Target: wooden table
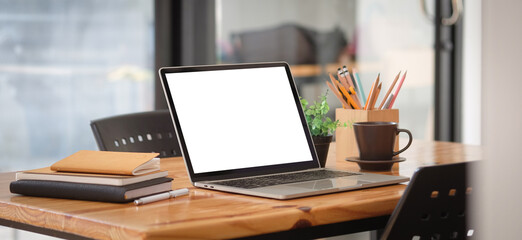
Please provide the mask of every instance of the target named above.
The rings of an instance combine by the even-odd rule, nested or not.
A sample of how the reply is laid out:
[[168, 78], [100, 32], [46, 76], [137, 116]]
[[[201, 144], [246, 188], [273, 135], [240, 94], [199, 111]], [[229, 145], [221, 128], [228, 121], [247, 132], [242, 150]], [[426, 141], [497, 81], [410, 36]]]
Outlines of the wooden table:
[[[267, 234], [276, 233], [286, 237], [298, 230], [307, 234], [308, 230], [315, 230], [314, 234], [326, 231], [328, 235], [340, 228], [350, 232], [368, 229], [382, 228], [403, 193], [405, 186], [401, 184], [382, 187], [289, 200], [277, 200], [246, 196], [195, 188], [190, 184], [182, 158], [162, 159], [162, 168], [169, 171], [169, 175], [174, 178], [173, 189], [189, 187], [190, 195], [136, 207], [132, 203], [122, 204], [30, 197], [17, 195], [9, 193], [9, 184], [14, 178], [14, 173], [0, 173], [0, 224], [7, 226], [67, 238], [124, 239], [212, 239], [236, 238], [260, 235], [264, 238], [276, 236]], [[411, 176], [418, 166], [458, 162], [481, 159], [481, 148], [457, 143], [433, 142], [414, 140], [411, 148], [400, 156], [408, 158], [392, 171], [383, 174]], [[331, 145], [327, 166], [345, 170], [360, 171], [356, 164], [343, 161], [335, 162], [335, 144]]]

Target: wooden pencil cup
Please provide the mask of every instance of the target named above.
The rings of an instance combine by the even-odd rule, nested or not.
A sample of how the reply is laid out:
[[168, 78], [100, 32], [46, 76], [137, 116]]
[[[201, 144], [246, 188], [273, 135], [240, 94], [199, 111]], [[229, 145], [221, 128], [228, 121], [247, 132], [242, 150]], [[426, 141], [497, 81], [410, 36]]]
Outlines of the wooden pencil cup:
[[[339, 120], [339, 125], [336, 131], [336, 161], [344, 160], [348, 157], [360, 156], [353, 128], [353, 123], [358, 122], [387, 121], [385, 122], [399, 122], [399, 109], [373, 110], [360, 110], [337, 108], [336, 111], [336, 120]], [[394, 148], [396, 152], [399, 148], [399, 140], [397, 137]]]

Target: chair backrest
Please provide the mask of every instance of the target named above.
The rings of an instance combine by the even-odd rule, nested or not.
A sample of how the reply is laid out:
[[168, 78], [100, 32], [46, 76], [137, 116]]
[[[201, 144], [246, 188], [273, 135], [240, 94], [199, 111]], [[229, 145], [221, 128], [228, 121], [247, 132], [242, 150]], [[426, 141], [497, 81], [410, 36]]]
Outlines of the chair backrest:
[[171, 118], [169, 110], [154, 111], [128, 114], [115, 116], [91, 121], [91, 127], [98, 146], [99, 150], [106, 151], [146, 152], [153, 152], [160, 153], [160, 157], [166, 157], [181, 156], [181, 152]]
[[271, 28], [256, 30], [251, 30], [232, 34], [231, 38], [234, 45], [234, 54], [237, 62], [261, 62], [278, 60], [287, 62], [292, 65], [305, 64], [321, 64], [337, 62], [340, 55], [347, 44], [344, 32], [340, 28], [336, 28], [331, 31], [322, 32], [302, 26], [298, 24], [288, 23]]
[[392, 214], [384, 231], [381, 239], [425, 240], [446, 239], [473, 239], [476, 234], [469, 221], [471, 213], [469, 205], [472, 196], [476, 194], [470, 183], [468, 171], [476, 166], [477, 162], [460, 163], [422, 167], [415, 172], [411, 180], [397, 206]]

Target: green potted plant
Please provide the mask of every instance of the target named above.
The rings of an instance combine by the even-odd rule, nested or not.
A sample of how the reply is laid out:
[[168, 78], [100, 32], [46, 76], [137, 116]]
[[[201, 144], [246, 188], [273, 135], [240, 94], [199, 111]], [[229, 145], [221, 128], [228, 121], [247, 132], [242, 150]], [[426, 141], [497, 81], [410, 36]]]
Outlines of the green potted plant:
[[338, 125], [338, 121], [333, 121], [325, 115], [329, 112], [330, 108], [327, 102], [327, 97], [328, 91], [322, 96], [320, 96], [320, 102], [315, 101], [310, 106], [306, 99], [302, 98], [300, 99], [310, 132], [312, 136], [321, 167], [325, 167], [329, 146], [331, 142], [335, 131]]

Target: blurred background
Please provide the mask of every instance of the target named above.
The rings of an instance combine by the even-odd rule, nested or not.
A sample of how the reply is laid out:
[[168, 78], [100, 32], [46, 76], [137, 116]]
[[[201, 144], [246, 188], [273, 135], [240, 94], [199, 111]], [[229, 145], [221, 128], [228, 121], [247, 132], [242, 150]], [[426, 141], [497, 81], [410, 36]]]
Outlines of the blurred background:
[[[480, 55], [472, 47], [479, 48], [480, 21], [480, 4], [468, 3], [464, 11], [453, 25], [441, 26], [434, 19], [453, 15], [451, 1], [387, 0], [284, 0], [217, 0], [179, 1], [117, 0], [112, 1], [92, 0], [0, 0], [0, 171], [11, 171], [46, 166], [81, 149], [97, 149], [89, 124], [91, 120], [120, 114], [166, 108], [164, 97], [157, 79], [157, 68], [165, 66], [271, 61], [287, 61], [290, 65], [301, 95], [312, 102], [326, 92], [327, 74], [345, 65], [350, 69], [357, 68], [366, 93], [379, 73], [383, 82], [383, 89], [387, 89], [400, 70], [408, 74], [394, 107], [400, 109], [400, 126], [411, 130], [416, 139], [460, 141], [480, 144], [480, 110], [478, 105], [466, 103], [466, 96], [471, 96], [472, 101], [480, 101], [480, 83], [475, 70], [466, 75], [462, 60], [465, 55], [463, 43], [468, 40], [472, 55], [467, 58], [479, 60]], [[342, 107], [333, 94], [329, 94], [330, 116], [335, 119], [333, 108]], [[460, 122], [467, 117], [478, 119], [463, 126]], [[260, 93], [259, 97], [270, 98], [270, 93]], [[467, 78], [472, 83], [470, 87], [464, 87]], [[471, 26], [463, 29], [466, 22]]]
[[90, 120], [117, 114], [153, 109], [154, 49], [154, 2], [138, 0], [112, 1], [26, 0], [18, 1], [0, 0], [0, 153], [0, 171], [4, 172], [46, 166], [81, 149], [97, 149], [89, 124]]
[[[158, 67], [269, 61], [285, 61], [289, 63], [301, 96], [312, 102], [326, 92], [327, 74], [343, 66], [359, 71], [363, 87], [368, 91], [379, 73], [383, 89], [387, 89], [399, 71], [407, 71], [407, 77], [394, 107], [400, 109], [400, 126], [411, 130], [415, 139], [451, 141], [477, 145], [483, 143], [484, 100], [482, 82], [482, 20], [488, 16], [490, 32], [493, 16], [502, 16], [513, 3], [483, 6], [483, 1], [436, 0], [200, 0], [0, 0], [0, 154], [0, 172], [15, 171], [47, 166], [81, 149], [97, 149], [89, 124], [91, 120], [127, 113], [167, 108], [157, 74]], [[35, 239], [16, 231], [0, 231], [0, 239]], [[331, 118], [335, 118], [333, 109], [342, 106], [330, 93]], [[271, 93], [259, 93], [260, 98], [269, 98]], [[491, 69], [488, 76], [496, 75]], [[489, 100], [497, 100], [494, 94]]]

